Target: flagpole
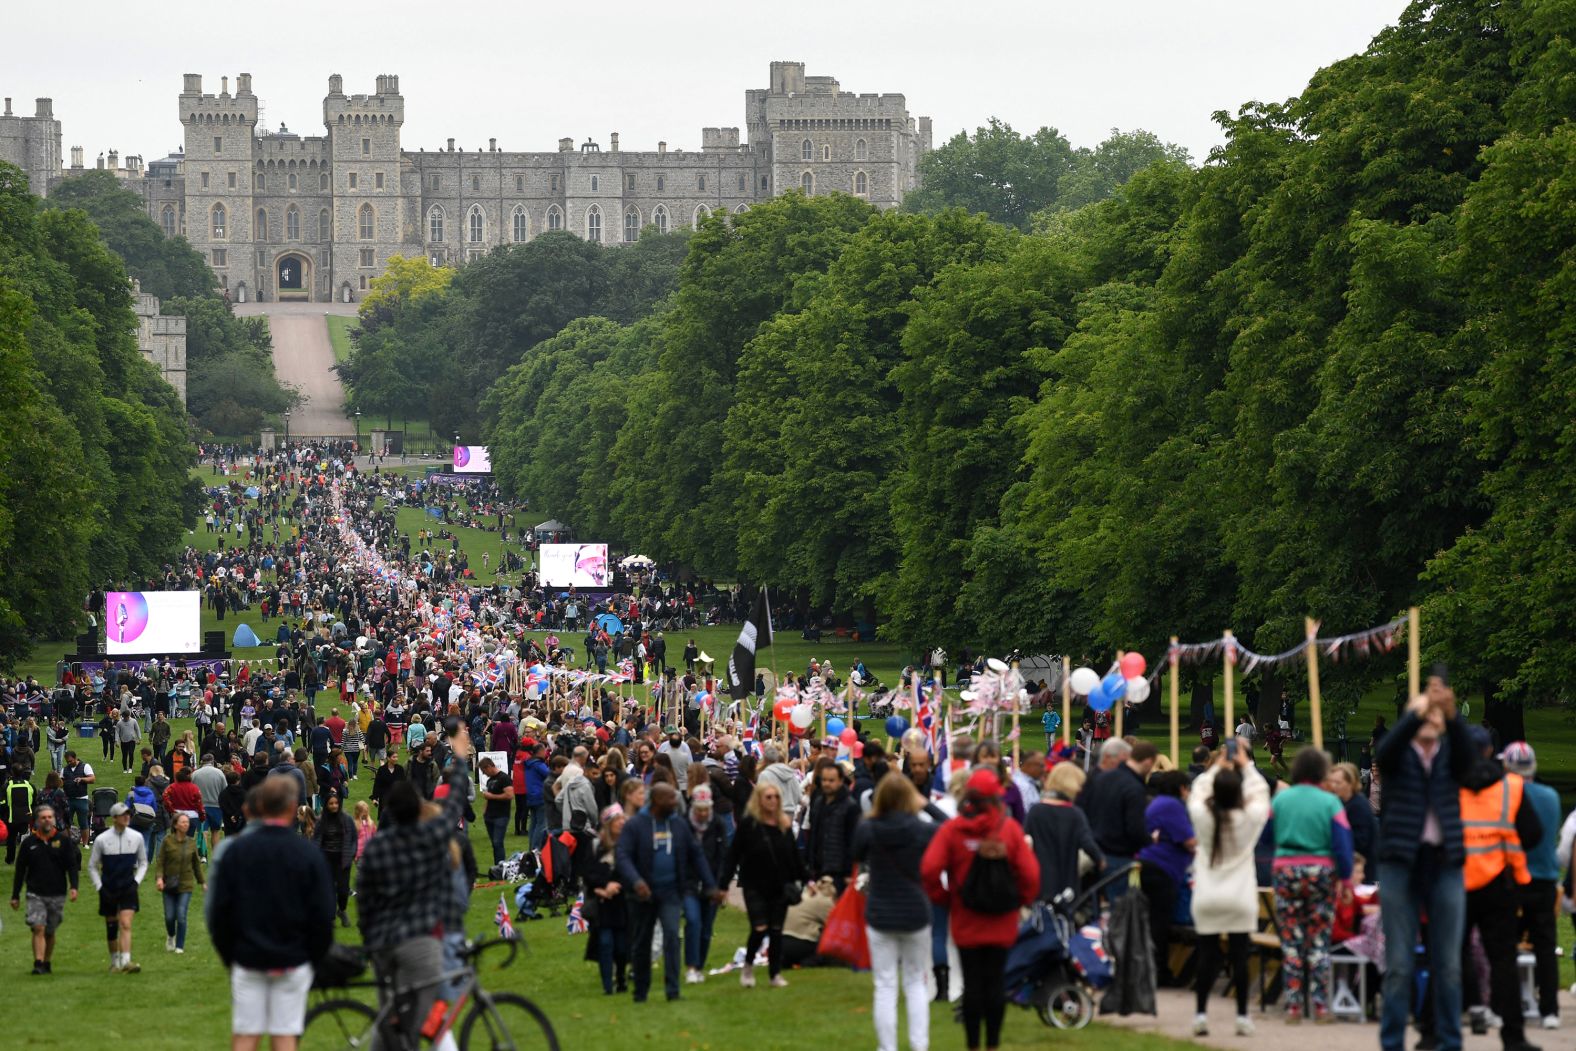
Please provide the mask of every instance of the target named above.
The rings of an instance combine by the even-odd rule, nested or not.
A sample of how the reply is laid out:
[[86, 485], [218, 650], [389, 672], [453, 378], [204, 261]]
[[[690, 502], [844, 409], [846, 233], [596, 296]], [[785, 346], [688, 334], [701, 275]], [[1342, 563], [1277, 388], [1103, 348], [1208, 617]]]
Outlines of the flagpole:
[[[1122, 739], [1123, 733], [1125, 706], [1125, 695], [1115, 701], [1114, 732], [1116, 739]], [[1116, 656], [1118, 669], [1125, 651], [1118, 650]]]
[[1220, 739], [1225, 740], [1227, 734], [1234, 734], [1235, 727], [1234, 716], [1234, 670], [1235, 666], [1234, 651], [1235, 644], [1232, 631], [1228, 630], [1224, 632], [1224, 717], [1225, 727]]
[[1408, 673], [1409, 701], [1421, 692], [1420, 665], [1420, 607], [1412, 606], [1408, 612]]
[[1305, 617], [1305, 634], [1307, 642], [1308, 683], [1314, 748], [1323, 750], [1322, 710], [1316, 637], [1318, 624], [1312, 617]]
[[1179, 665], [1178, 636], [1172, 636], [1169, 657], [1170, 683], [1170, 733], [1171, 755], [1174, 768], [1180, 769], [1179, 750], [1180, 739], [1179, 728]]
[[[1013, 743], [1012, 752], [1013, 769], [1017, 771], [1020, 767], [1020, 714], [1021, 704], [1020, 691], [1015, 691], [1012, 700], [1012, 729], [1011, 734]], [[1018, 671], [1021, 663], [1017, 660], [1013, 660], [1012, 665], [1014, 672]]]
[[1071, 733], [1071, 684], [1070, 680], [1071, 670], [1070, 657], [1064, 655], [1063, 660], [1062, 695], [1062, 733], [1064, 746], [1070, 745]]

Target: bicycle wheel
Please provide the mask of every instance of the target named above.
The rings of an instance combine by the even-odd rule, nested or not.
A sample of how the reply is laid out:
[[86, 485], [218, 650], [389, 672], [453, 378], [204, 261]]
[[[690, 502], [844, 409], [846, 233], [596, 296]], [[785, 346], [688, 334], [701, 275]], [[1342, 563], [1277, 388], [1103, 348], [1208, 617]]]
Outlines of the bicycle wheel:
[[550, 1021], [536, 1005], [522, 996], [511, 993], [481, 993], [464, 1019], [459, 1032], [460, 1051], [558, 1051], [559, 1045]]
[[368, 1004], [348, 999], [327, 999], [314, 1004], [306, 1013], [304, 1031], [299, 1043], [300, 1051], [343, 1051], [347, 1048], [355, 1049], [370, 1048], [373, 1041], [376, 1012]]

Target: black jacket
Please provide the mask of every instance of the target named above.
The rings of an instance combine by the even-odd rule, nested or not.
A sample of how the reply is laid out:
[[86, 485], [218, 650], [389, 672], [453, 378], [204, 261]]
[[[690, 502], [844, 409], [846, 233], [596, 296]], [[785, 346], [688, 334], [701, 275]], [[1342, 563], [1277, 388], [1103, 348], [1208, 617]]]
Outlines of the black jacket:
[[292, 967], [321, 961], [333, 939], [336, 902], [333, 880], [324, 853], [288, 828], [261, 824], [228, 841], [209, 881], [207, 911], [210, 936], [223, 962], [260, 970]]
[[718, 885], [726, 888], [736, 873], [742, 890], [774, 899], [781, 897], [784, 882], [805, 880], [806, 874], [802, 859], [789, 830], [761, 825], [746, 814], [739, 821]]
[[1065, 889], [1072, 888], [1076, 892], [1080, 883], [1078, 871], [1078, 854], [1080, 850], [1090, 855], [1098, 868], [1104, 868], [1104, 856], [1095, 840], [1085, 813], [1077, 807], [1040, 802], [1030, 807], [1026, 815], [1025, 832], [1029, 836], [1040, 867], [1041, 881], [1040, 900], [1049, 902]]
[[32, 833], [25, 834], [18, 845], [11, 899], [21, 900], [23, 890], [44, 896], [64, 896], [69, 888], [74, 889], [78, 887], [81, 859], [80, 852], [74, 840], [63, 831], [58, 831], [51, 839], [45, 840]]
[[851, 850], [855, 830], [861, 816], [859, 804], [854, 801], [847, 787], [843, 787], [829, 800], [818, 790], [809, 804], [809, 830], [806, 847], [806, 862], [809, 873], [815, 878], [823, 876], [845, 877], [850, 873], [853, 860]]
[[1454, 868], [1464, 865], [1465, 858], [1458, 792], [1473, 764], [1472, 748], [1465, 724], [1460, 718], [1449, 719], [1428, 772], [1411, 744], [1423, 722], [1414, 714], [1406, 711], [1375, 748], [1375, 763], [1381, 772], [1383, 809], [1380, 815], [1378, 851], [1379, 862], [1412, 866], [1430, 807], [1439, 821], [1446, 864]]
[[866, 914], [867, 926], [880, 931], [917, 931], [929, 925], [932, 918], [931, 906], [921, 883], [920, 864], [926, 849], [938, 826], [910, 814], [899, 813], [863, 820], [858, 824], [852, 842], [852, 859], [865, 867], [869, 875]]
[[1146, 832], [1145, 814], [1147, 799], [1144, 781], [1124, 762], [1092, 778], [1080, 794], [1077, 803], [1087, 817], [1096, 842], [1104, 853], [1130, 859], [1150, 841]]

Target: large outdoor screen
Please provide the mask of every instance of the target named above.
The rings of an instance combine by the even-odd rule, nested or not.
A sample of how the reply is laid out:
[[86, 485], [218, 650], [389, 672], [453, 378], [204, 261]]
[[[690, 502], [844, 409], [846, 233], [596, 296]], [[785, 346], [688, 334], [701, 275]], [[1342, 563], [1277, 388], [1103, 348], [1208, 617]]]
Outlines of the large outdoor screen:
[[540, 575], [543, 585], [550, 587], [606, 588], [609, 582], [608, 549], [606, 544], [543, 544], [540, 548]]
[[452, 468], [455, 473], [491, 473], [489, 448], [485, 446], [469, 446], [455, 445], [453, 449]]
[[186, 654], [199, 652], [201, 648], [200, 592], [195, 591], [170, 591], [166, 592], [109, 592], [106, 600], [106, 654]]

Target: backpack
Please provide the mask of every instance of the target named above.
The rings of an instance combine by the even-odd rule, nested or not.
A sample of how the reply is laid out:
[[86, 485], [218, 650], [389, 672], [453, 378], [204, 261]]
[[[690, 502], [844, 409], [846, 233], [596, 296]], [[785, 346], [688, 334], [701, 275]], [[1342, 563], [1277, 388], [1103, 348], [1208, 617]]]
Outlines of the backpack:
[[963, 905], [972, 911], [984, 914], [1002, 914], [1016, 911], [1019, 906], [1019, 894], [1011, 865], [1005, 853], [1000, 857], [988, 857], [977, 851], [960, 890], [960, 899]]
[[140, 832], [148, 831], [156, 825], [157, 815], [155, 808], [145, 803], [135, 802], [131, 804], [131, 819], [130, 824], [132, 828]]

